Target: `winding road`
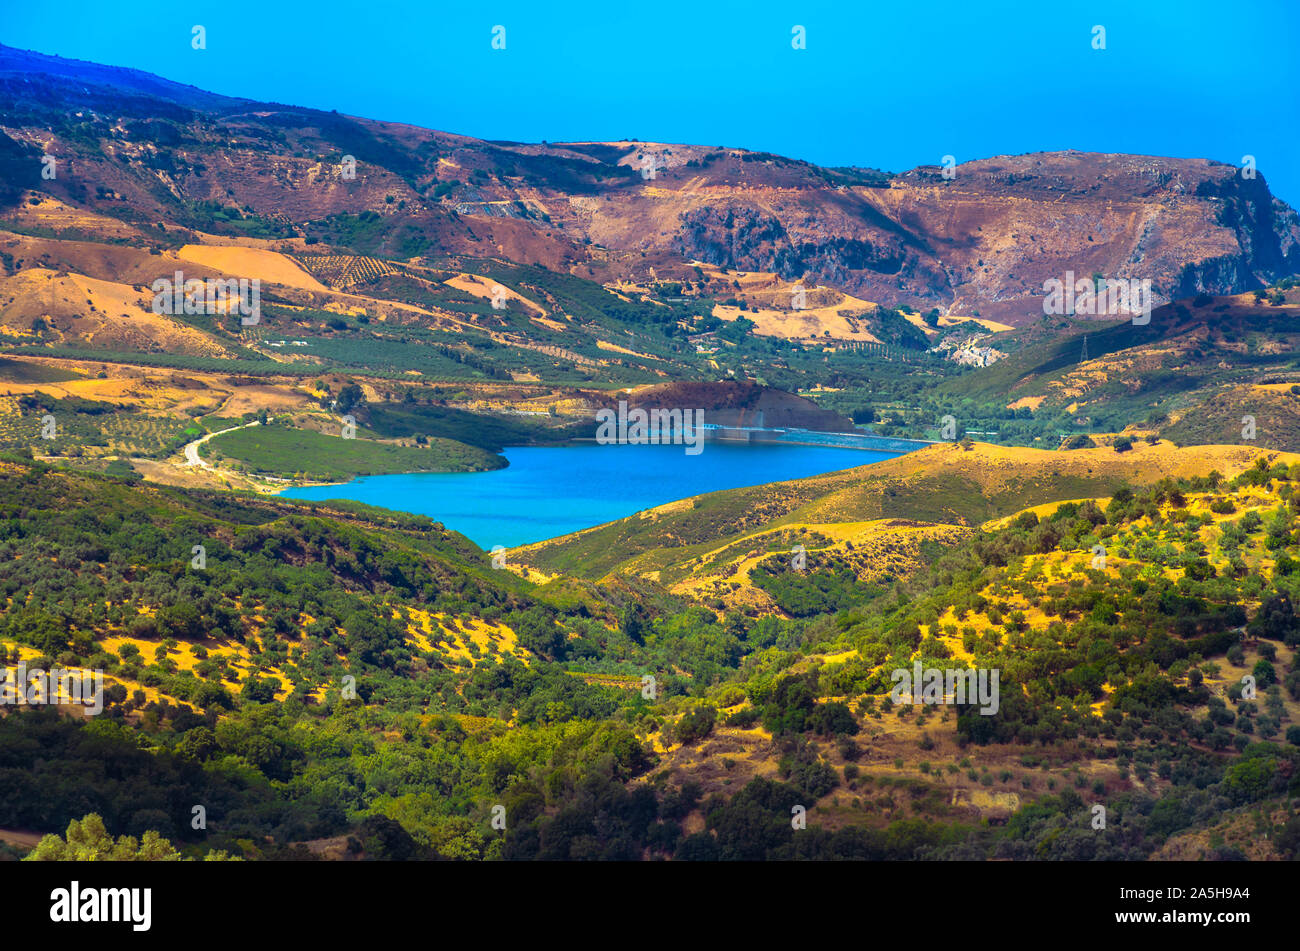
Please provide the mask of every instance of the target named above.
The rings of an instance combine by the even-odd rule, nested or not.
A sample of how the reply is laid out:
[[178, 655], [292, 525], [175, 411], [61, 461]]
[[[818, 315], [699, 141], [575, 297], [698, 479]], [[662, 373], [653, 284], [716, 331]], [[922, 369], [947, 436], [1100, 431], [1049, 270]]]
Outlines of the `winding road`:
[[259, 425], [259, 421], [253, 421], [242, 425], [207, 434], [196, 440], [184, 446], [185, 463], [187, 467], [197, 466], [211, 471], [214, 467], [202, 459], [199, 454], [199, 447], [214, 437], [248, 427]]

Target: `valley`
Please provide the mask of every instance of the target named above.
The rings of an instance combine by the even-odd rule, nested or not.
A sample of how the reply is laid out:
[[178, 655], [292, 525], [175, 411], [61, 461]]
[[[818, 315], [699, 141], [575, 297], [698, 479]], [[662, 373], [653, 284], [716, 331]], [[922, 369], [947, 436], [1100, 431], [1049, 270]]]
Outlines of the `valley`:
[[[44, 699], [0, 705], [0, 858], [66, 859], [91, 831], [131, 857], [268, 861], [1296, 860], [1300, 840], [1300, 219], [1262, 177], [1216, 160], [1059, 149], [901, 170], [821, 165], [756, 149], [620, 139], [525, 144], [208, 92], [144, 73], [0, 46], [0, 646], [5, 668], [102, 675], [102, 713]], [[1149, 314], [1051, 305], [1049, 288], [1077, 277], [1100, 291], [1116, 280], [1150, 287]], [[915, 669], [999, 676], [996, 711], [963, 697], [895, 689]], [[658, 438], [686, 420], [707, 433], [698, 442]], [[210, 307], [190, 286], [235, 288]]]

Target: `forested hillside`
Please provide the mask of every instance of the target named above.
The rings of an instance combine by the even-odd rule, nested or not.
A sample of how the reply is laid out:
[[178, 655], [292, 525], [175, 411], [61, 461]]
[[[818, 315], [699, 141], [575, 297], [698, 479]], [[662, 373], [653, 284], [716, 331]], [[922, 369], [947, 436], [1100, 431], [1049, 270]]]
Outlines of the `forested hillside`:
[[[1271, 857], [1295, 855], [1300, 833], [1287, 801], [1300, 793], [1300, 622], [1291, 606], [1300, 594], [1300, 468], [1265, 460], [1230, 481], [1218, 475], [1118, 490], [1110, 499], [1043, 507], [954, 547], [925, 574], [887, 585], [862, 585], [832, 555], [811, 557], [802, 575], [772, 555], [768, 576], [850, 595], [846, 609], [800, 617], [724, 615], [627, 582], [532, 584], [490, 566], [486, 554], [427, 520], [354, 507], [317, 507], [162, 488], [61, 471], [11, 457], [0, 471], [0, 547], [9, 606], [0, 635], [10, 662], [104, 669], [110, 684], [104, 715], [10, 709], [0, 722], [0, 827], [54, 832], [94, 811], [113, 836], [157, 831], [187, 853], [455, 858], [1150, 857], [1164, 848]], [[995, 716], [967, 706], [893, 703], [890, 672], [922, 665], [1001, 670], [1001, 704]], [[1273, 833], [1242, 842], [1239, 827], [1263, 822]], [[1092, 804], [1107, 806], [1107, 830], [1090, 827]], [[791, 828], [791, 807], [807, 808], [807, 829]], [[191, 828], [192, 806], [205, 806], [207, 828]], [[1242, 696], [1247, 673], [1258, 693]]]

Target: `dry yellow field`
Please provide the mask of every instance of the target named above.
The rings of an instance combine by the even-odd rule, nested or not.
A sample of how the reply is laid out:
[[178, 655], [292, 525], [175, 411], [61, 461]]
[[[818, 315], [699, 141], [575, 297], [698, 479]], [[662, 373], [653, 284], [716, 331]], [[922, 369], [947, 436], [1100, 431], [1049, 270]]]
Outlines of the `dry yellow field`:
[[92, 346], [112, 350], [149, 350], [158, 345], [170, 351], [209, 356], [219, 356], [223, 350], [202, 333], [168, 316], [152, 313], [153, 293], [127, 284], [90, 277], [79, 273], [34, 267], [0, 279], [0, 294], [9, 301], [0, 316], [0, 323], [11, 333], [28, 333], [33, 319], [41, 318], [65, 339], [79, 339]]
[[328, 292], [329, 288], [319, 282], [300, 266], [284, 254], [259, 248], [189, 244], [184, 246], [176, 253], [180, 259], [209, 267], [221, 273], [237, 277], [255, 278], [269, 283], [318, 292]]
[[446, 285], [484, 299], [491, 300], [496, 292], [495, 288], [499, 288], [503, 299], [517, 302], [539, 315], [545, 315], [546, 311], [540, 305], [509, 288], [491, 279], [468, 273], [462, 273], [444, 281]]

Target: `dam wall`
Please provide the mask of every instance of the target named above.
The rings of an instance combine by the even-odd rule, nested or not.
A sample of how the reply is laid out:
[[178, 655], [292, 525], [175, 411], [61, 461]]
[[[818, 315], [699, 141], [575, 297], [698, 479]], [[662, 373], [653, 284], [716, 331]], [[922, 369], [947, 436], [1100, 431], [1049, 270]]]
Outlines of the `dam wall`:
[[861, 449], [888, 452], [910, 452], [932, 444], [930, 441], [881, 436], [863, 433], [825, 432], [788, 428], [777, 428], [730, 426], [714, 423], [704, 423], [700, 428], [706, 441], [734, 442], [754, 444], [767, 443], [779, 443]]

